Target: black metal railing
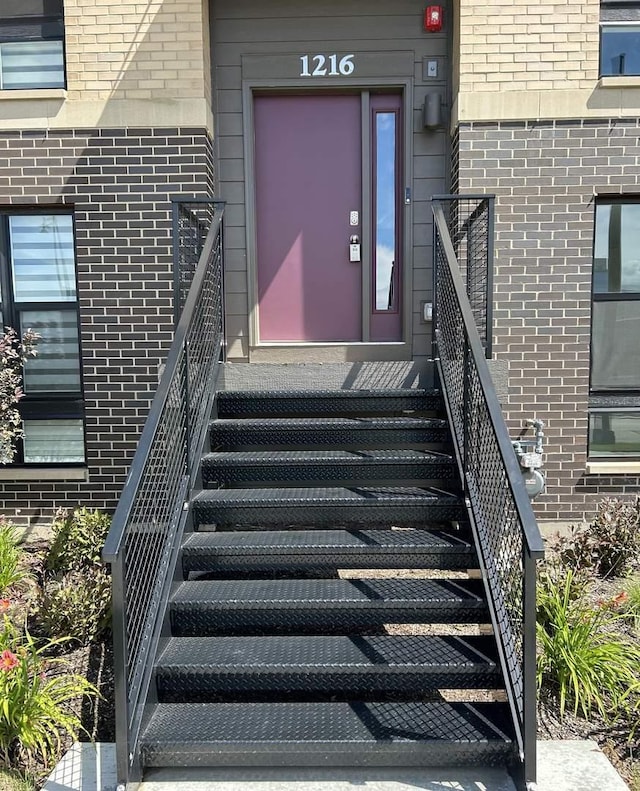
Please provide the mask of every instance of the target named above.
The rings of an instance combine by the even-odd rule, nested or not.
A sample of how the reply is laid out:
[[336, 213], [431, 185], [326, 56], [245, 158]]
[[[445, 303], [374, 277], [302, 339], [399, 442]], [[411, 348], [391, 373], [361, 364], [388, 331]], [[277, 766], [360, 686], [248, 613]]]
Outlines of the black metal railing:
[[[218, 366], [223, 348], [222, 233], [223, 202], [211, 202], [212, 217], [157, 391], [153, 400], [103, 552], [103, 558], [111, 567], [112, 578], [117, 760], [119, 782], [135, 781], [137, 770], [137, 740], [149, 685], [153, 658], [161, 632], [168, 593], [173, 578], [177, 554], [187, 518], [189, 493], [198, 472], [202, 444], [212, 406]], [[182, 244], [194, 244], [193, 237], [182, 237]]]
[[177, 325], [186, 301], [190, 286], [214, 216], [216, 203], [207, 198], [178, 196], [171, 196], [172, 208], [173, 267], [174, 277], [174, 324]]
[[[535, 782], [536, 738], [536, 561], [544, 555], [543, 544], [492, 381], [472, 310], [460, 272], [466, 262], [458, 262], [442, 202], [434, 198], [432, 204], [434, 219], [434, 267], [435, 333], [438, 371], [453, 435], [457, 461], [461, 474], [506, 683], [521, 761], [523, 787]], [[449, 217], [453, 208], [449, 199]]]
[[447, 224], [459, 268], [486, 357], [491, 359], [492, 351], [493, 306], [492, 300], [493, 288], [494, 234], [495, 195], [448, 195], [434, 196], [433, 200], [441, 205]]

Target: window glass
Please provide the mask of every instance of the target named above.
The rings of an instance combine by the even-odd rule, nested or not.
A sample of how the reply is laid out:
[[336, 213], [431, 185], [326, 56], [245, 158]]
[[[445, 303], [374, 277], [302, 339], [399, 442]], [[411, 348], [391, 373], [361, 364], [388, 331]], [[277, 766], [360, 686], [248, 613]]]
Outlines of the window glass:
[[594, 292], [601, 293], [640, 292], [640, 203], [596, 204], [595, 253], [593, 283]]
[[23, 442], [25, 463], [81, 463], [85, 461], [84, 444], [83, 421], [79, 419], [62, 419], [40, 420], [28, 419], [23, 422], [24, 437]]
[[23, 364], [23, 396], [18, 407], [23, 422], [24, 438], [16, 444], [15, 464], [84, 464], [84, 405], [82, 399], [81, 360], [78, 323], [73, 218], [71, 214], [25, 211], [19, 213], [1, 212], [0, 255], [2, 292], [0, 302], [4, 323], [15, 328], [21, 334], [30, 329], [39, 334], [35, 357], [31, 357]]
[[593, 305], [592, 315], [591, 388], [599, 390], [615, 390], [640, 389], [640, 299], [625, 301], [596, 301]]
[[633, 411], [594, 411], [590, 412], [589, 429], [589, 457], [640, 456], [640, 410]]
[[24, 368], [24, 390], [26, 394], [53, 392], [72, 392], [77, 393], [81, 391], [77, 314], [75, 310], [49, 310], [45, 311], [22, 311], [21, 316], [21, 332], [31, 328], [41, 336], [37, 346], [37, 355], [26, 362]]
[[73, 233], [73, 225], [71, 215], [22, 215], [9, 217], [14, 295], [16, 302], [45, 302], [75, 301], [76, 297]]
[[600, 74], [604, 76], [621, 75], [640, 75], [640, 24], [625, 24], [617, 25], [607, 24], [602, 26], [601, 31], [600, 62]]
[[18, 89], [63, 88], [65, 83], [63, 43], [60, 39], [52, 41], [25, 41], [0, 43], [0, 88], [5, 90]]
[[394, 282], [396, 278], [394, 271], [396, 255], [396, 114], [392, 112], [376, 112], [375, 117], [375, 144], [376, 148], [375, 169], [376, 200], [375, 235], [375, 307], [376, 311], [397, 310], [397, 303]]

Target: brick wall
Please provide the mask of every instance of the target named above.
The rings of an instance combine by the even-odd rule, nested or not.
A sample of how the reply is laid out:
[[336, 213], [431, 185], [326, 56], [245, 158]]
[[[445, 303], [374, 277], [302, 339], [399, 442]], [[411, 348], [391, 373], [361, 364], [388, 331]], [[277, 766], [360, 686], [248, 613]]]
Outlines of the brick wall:
[[86, 414], [88, 482], [2, 481], [0, 489], [0, 512], [25, 523], [48, 522], [56, 507], [83, 504], [112, 510], [115, 505], [158, 379], [158, 370], [171, 338], [172, 311], [171, 276], [172, 265], [170, 195], [180, 193], [205, 196], [212, 195], [213, 172], [211, 139], [203, 128], [162, 129], [120, 129], [0, 132], [0, 206], [57, 207], [64, 205], [73, 209], [76, 223], [77, 259]]
[[547, 492], [535, 501], [539, 517], [569, 520], [592, 514], [594, 503], [606, 495], [628, 495], [640, 492], [640, 476], [598, 476], [585, 474], [589, 377], [592, 249], [594, 226], [594, 194], [600, 191], [640, 192], [640, 118], [607, 121], [583, 121], [462, 124], [458, 130], [455, 180], [460, 191], [496, 193], [495, 356], [510, 361], [510, 392], [507, 411], [511, 434], [515, 437], [524, 427], [524, 419], [535, 416], [545, 420]]
[[460, 63], [459, 68], [461, 92], [517, 91], [556, 88], [589, 88], [598, 77], [599, 20], [599, 0], [551, 0], [543, 4], [525, 0], [494, 0], [490, 3], [479, 0], [460, 0], [459, 7]]
[[121, 99], [158, 99], [172, 97], [196, 97], [211, 96], [206, 90], [208, 78], [208, 0], [147, 0], [143, 3], [132, 0], [64, 0], [68, 93], [69, 99], [90, 98], [111, 98], [116, 91]]

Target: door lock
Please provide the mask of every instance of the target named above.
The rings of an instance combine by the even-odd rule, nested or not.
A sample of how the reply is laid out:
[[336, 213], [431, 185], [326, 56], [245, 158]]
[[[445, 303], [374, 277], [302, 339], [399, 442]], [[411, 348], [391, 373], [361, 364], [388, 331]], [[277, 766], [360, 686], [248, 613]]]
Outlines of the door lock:
[[349, 258], [350, 262], [361, 262], [361, 246], [359, 238], [357, 235], [351, 235], [350, 239], [349, 252]]

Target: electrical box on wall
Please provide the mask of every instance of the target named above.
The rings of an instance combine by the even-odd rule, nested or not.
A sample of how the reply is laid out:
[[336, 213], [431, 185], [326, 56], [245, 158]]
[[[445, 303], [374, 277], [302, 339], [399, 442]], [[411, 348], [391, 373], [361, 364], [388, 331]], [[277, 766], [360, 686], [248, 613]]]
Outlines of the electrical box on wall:
[[438, 5], [431, 5], [426, 8], [424, 16], [424, 29], [428, 32], [438, 32], [442, 30], [443, 24], [443, 7]]

